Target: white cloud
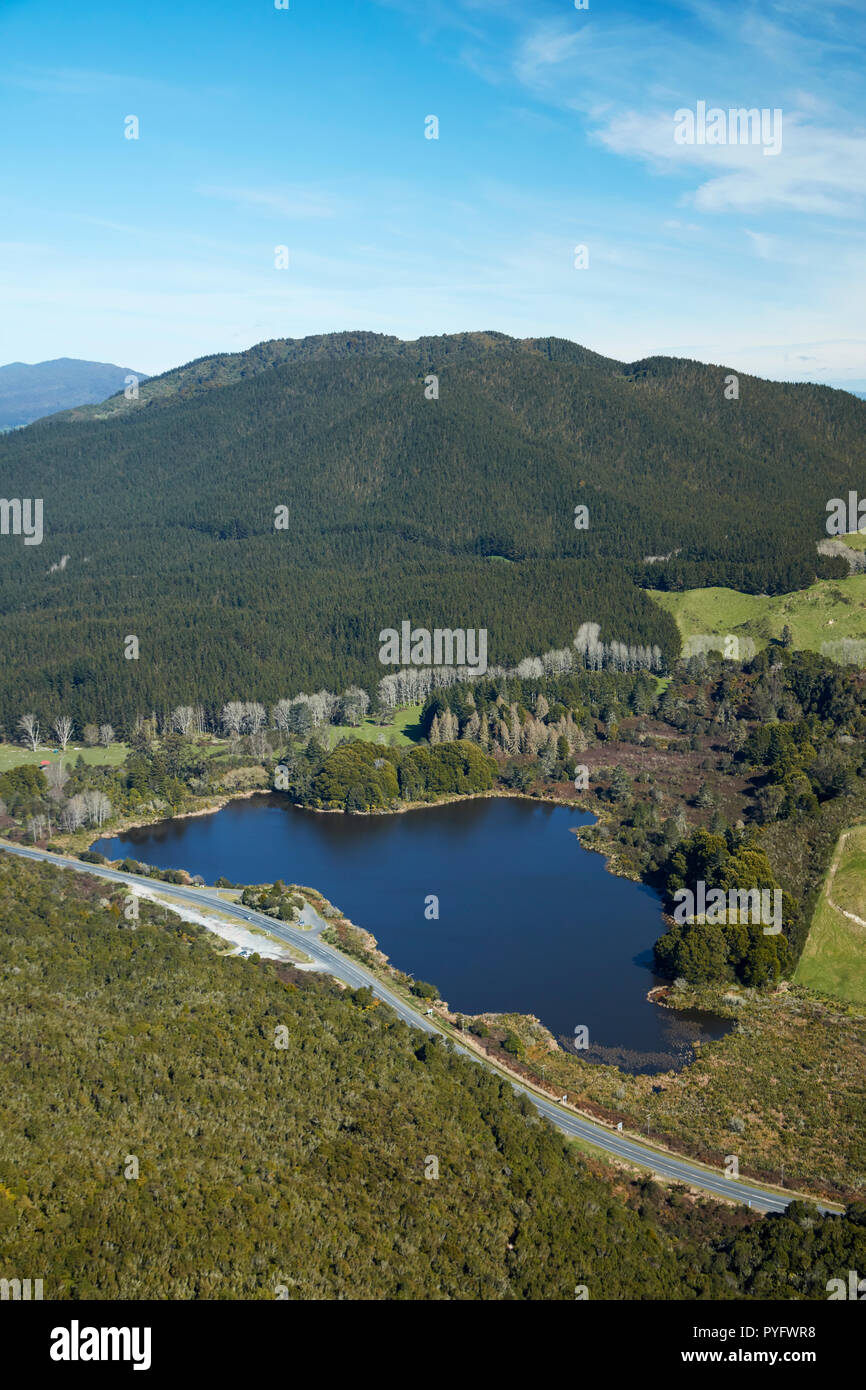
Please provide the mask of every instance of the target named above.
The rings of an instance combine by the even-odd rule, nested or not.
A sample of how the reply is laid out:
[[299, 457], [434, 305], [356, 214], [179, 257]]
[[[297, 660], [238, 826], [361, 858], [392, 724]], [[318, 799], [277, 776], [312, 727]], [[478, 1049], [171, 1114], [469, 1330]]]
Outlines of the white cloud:
[[745, 144], [709, 145], [679, 145], [675, 143], [673, 111], [648, 114], [629, 111], [610, 120], [594, 137], [616, 154], [638, 158], [664, 173], [681, 175], [700, 170], [716, 171], [694, 188], [691, 198], [695, 207], [703, 212], [741, 211], [781, 208], [812, 214], [854, 217], [860, 214], [866, 189], [866, 133], [808, 124], [799, 112], [783, 113], [783, 148], [778, 155], [765, 155], [761, 146]]

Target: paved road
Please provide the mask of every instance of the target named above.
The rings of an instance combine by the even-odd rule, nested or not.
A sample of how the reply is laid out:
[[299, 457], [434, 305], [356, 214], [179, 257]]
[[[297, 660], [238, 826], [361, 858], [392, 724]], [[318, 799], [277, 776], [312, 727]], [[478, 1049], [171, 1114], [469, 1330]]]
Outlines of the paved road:
[[[313, 930], [301, 930], [205, 889], [163, 883], [102, 866], [70, 860], [57, 855], [0, 841], [0, 849], [26, 858], [40, 860], [107, 879], [164, 890], [175, 897], [188, 898], [200, 907], [209, 906], [263, 929], [303, 951], [327, 969], [332, 976], [353, 987], [368, 986], [407, 1024], [433, 1034], [444, 1033], [437, 1023], [411, 1007], [360, 965], [322, 941], [319, 934], [324, 923], [309, 905], [303, 915], [313, 921]], [[610, 1127], [579, 1116], [520, 1083], [513, 1082], [515, 1092], [525, 1094], [541, 1113], [567, 1135], [578, 1137], [611, 1154], [662, 1177], [702, 1189], [715, 1195], [749, 1204], [755, 1209], [763, 1211], [783, 1211], [791, 1199], [732, 1178], [626, 1137]], [[483, 1062], [475, 1052], [456, 1045], [459, 1052], [477, 1062]]]

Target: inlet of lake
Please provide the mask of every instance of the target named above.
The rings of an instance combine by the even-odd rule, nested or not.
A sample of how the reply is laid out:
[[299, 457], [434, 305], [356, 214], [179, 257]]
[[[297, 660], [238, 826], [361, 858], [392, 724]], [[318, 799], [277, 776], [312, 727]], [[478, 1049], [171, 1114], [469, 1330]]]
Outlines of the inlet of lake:
[[[659, 897], [646, 886], [608, 873], [603, 856], [583, 848], [571, 829], [592, 822], [590, 814], [523, 798], [469, 799], [392, 815], [322, 814], [294, 806], [278, 793], [234, 801], [211, 815], [168, 820], [96, 842], [93, 848], [113, 859], [127, 856], [160, 868], [182, 868], [212, 884], [220, 875], [240, 884], [271, 883], [277, 879], [317, 889], [355, 924], [371, 932], [394, 966], [435, 984], [452, 1009], [468, 1014], [509, 1012], [536, 1015], [563, 1045], [574, 1048], [576, 1028], [587, 1027], [590, 1046], [577, 1054], [589, 1060], [612, 1062], [631, 1072], [654, 1072], [680, 1067], [694, 1058], [694, 1044], [721, 1037], [732, 1025], [715, 1015], [669, 1009], [647, 1001], [647, 990], [662, 982], [652, 974], [652, 944], [664, 928]], [[438, 919], [424, 915], [429, 898], [438, 898]]]

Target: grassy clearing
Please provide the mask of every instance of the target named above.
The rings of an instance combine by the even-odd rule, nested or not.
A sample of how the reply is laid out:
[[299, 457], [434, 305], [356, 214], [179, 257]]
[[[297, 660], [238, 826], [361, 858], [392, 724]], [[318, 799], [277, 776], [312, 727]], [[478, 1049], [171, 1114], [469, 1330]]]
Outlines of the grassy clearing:
[[859, 550], [866, 550], [866, 533], [855, 531], [844, 535], [838, 538], [850, 549]]
[[383, 741], [388, 746], [406, 746], [416, 742], [420, 735], [420, 730], [418, 722], [422, 708], [421, 703], [396, 710], [392, 724], [382, 726], [367, 718], [360, 727], [346, 726], [328, 726], [319, 732], [326, 734], [332, 748], [341, 737], [356, 738], [365, 741], [376, 742]]
[[[406, 746], [416, 742], [420, 735], [419, 719], [422, 705], [416, 704], [396, 711], [392, 723], [382, 727], [368, 718], [361, 727], [343, 726], [326, 726], [318, 731], [333, 747], [341, 737], [356, 738], [377, 743], [382, 737], [385, 743], [392, 746]], [[0, 743], [0, 773], [20, 765], [62, 761], [52, 742], [41, 747], [35, 753], [21, 745]], [[75, 762], [80, 755], [87, 764], [119, 766], [128, 758], [129, 748], [126, 743], [114, 743], [105, 748], [89, 748], [79, 744], [70, 744], [65, 755], [66, 764]], [[195, 741], [195, 747], [206, 758], [232, 752], [232, 740], [209, 738]]]
[[862, 926], [843, 914], [848, 911], [866, 922], [866, 825], [843, 832], [814, 913], [808, 938], [795, 977], [798, 982], [855, 1004], [866, 1005], [866, 925]]
[[[402, 746], [413, 744], [421, 736], [418, 722], [422, 708], [420, 703], [396, 710], [391, 724], [383, 726], [368, 718], [358, 727], [343, 725], [322, 725], [314, 732], [332, 748], [340, 738], [352, 738], [370, 742], [384, 741], [387, 745]], [[234, 741], [213, 736], [197, 742], [196, 747], [206, 757], [231, 753]], [[279, 746], [280, 737], [272, 730], [269, 735], [270, 741]], [[306, 743], [306, 738], [300, 741]]]
[[231, 740], [210, 737], [194, 740], [194, 746], [200, 755], [207, 758], [231, 752], [232, 744]]
[[752, 638], [760, 649], [772, 639], [779, 639], [785, 624], [792, 630], [794, 648], [820, 651], [822, 643], [847, 638], [866, 639], [866, 575], [858, 574], [839, 580], [820, 580], [805, 590], [777, 596], [750, 595], [718, 587], [677, 592], [649, 591], [652, 598], [674, 617], [683, 639], [702, 634], [723, 636], [727, 634]]
[[51, 744], [40, 748], [35, 753], [28, 749], [17, 745], [0, 743], [0, 772], [5, 772], [11, 768], [27, 764], [38, 764], [44, 761], [74, 763], [80, 755], [87, 764], [119, 766], [123, 763], [129, 752], [128, 746], [123, 743], [115, 743], [106, 748], [97, 747], [93, 748], [70, 744], [64, 756], [54, 750], [57, 745]]

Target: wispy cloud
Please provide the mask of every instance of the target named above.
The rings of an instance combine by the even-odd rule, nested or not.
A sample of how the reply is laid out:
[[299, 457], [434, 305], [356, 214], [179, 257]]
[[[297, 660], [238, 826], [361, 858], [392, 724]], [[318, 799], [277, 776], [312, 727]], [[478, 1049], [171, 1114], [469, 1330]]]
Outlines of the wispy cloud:
[[0, 74], [0, 83], [39, 93], [91, 96], [100, 91], [114, 90], [137, 80], [118, 75], [92, 70], [73, 68], [51, 69], [32, 67], [24, 67]]
[[144, 91], [166, 95], [180, 93], [183, 88], [154, 77], [125, 73], [115, 73], [75, 67], [61, 68], [45, 68], [33, 66], [20, 67], [0, 73], [0, 84], [39, 94], [88, 98]]
[[[583, 115], [589, 134], [616, 155], [641, 159], [657, 172], [698, 178], [687, 198], [698, 210], [742, 212], [771, 209], [849, 218], [860, 214], [866, 186], [866, 131], [854, 93], [862, 88], [862, 63], [866, 54], [866, 26], [862, 1], [828, 0], [817, 6], [810, 0], [746, 0], [734, 9], [715, 0], [679, 0], [687, 23], [681, 31], [659, 17], [630, 14], [601, 24], [591, 16], [542, 18], [525, 26], [515, 40], [510, 65], [514, 79], [540, 103]], [[673, 111], [694, 105], [699, 98], [711, 106], [783, 109], [785, 142], [782, 157], [762, 159], [762, 150], [746, 146], [676, 146], [673, 140]], [[707, 65], [707, 44], [712, 43], [713, 62]]]
[[630, 111], [612, 118], [606, 126], [596, 131], [594, 136], [615, 153], [643, 160], [662, 173], [684, 175], [691, 169], [713, 171], [686, 197], [699, 211], [710, 212], [785, 209], [811, 214], [853, 218], [861, 213], [866, 190], [866, 130], [845, 130], [807, 123], [797, 111], [783, 114], [784, 141], [781, 153], [768, 159], [759, 145], [733, 143], [722, 145], [678, 145], [674, 139], [674, 113], [656, 111], [649, 115]]
[[197, 191], [202, 196], [231, 202], [240, 207], [265, 210], [292, 219], [330, 218], [337, 214], [341, 205], [332, 195], [315, 190], [295, 187], [272, 188], [209, 186], [200, 186]]

